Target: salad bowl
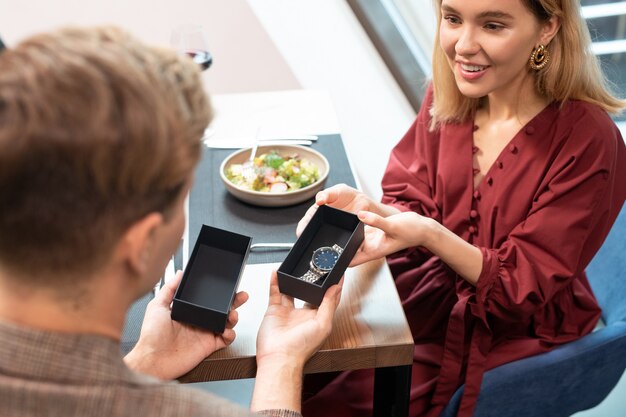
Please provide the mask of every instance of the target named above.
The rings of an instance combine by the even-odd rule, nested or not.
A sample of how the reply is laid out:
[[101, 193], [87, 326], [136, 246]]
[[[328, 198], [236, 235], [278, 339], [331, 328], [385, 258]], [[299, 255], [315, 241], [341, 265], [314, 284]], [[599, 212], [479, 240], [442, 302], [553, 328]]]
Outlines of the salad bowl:
[[[297, 145], [259, 145], [253, 162], [249, 162], [251, 148], [241, 149], [231, 154], [223, 160], [219, 168], [220, 177], [227, 191], [239, 200], [256, 206], [275, 207], [294, 205], [312, 198], [323, 188], [329, 173], [329, 164], [327, 159], [319, 152], [311, 148]], [[254, 170], [249, 165], [253, 164]]]

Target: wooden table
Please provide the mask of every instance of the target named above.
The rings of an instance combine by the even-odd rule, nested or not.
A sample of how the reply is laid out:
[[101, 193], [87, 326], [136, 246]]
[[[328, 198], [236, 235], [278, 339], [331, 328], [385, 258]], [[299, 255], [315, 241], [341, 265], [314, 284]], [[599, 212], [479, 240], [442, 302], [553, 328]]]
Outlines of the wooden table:
[[[331, 335], [319, 351], [306, 364], [305, 373], [314, 373], [371, 368], [376, 368], [375, 377], [374, 416], [408, 416], [411, 368], [413, 353], [413, 340], [390, 273], [384, 261], [380, 259], [348, 270], [345, 275], [341, 301], [336, 314]], [[271, 270], [278, 268], [279, 264], [256, 264], [247, 266], [239, 288], [250, 293], [250, 299], [239, 311], [239, 322], [236, 327], [237, 337], [231, 346], [212, 355], [192, 371], [180, 378], [180, 382], [195, 382], [247, 378], [254, 378], [256, 371], [255, 351], [257, 331], [267, 306], [269, 290], [269, 278]]]
[[[408, 410], [413, 349], [413, 340], [391, 275], [385, 261], [379, 260], [354, 268], [349, 268], [345, 275], [342, 297], [329, 339], [305, 366], [305, 374], [375, 368], [374, 416], [408, 416]], [[237, 94], [212, 97], [217, 116], [212, 126], [213, 132], [207, 142], [221, 139], [243, 137], [253, 138], [255, 130], [261, 125], [285, 132], [305, 134], [332, 134], [340, 131], [329, 94], [317, 91], [284, 91], [282, 92]], [[309, 206], [295, 206], [286, 211], [274, 210], [251, 214], [226, 195], [221, 185], [210, 181], [221, 161], [210, 161], [210, 154], [205, 154], [196, 173], [196, 179], [189, 202], [189, 223], [186, 229], [182, 260], [186, 259], [201, 224], [209, 224], [269, 242], [286, 238], [277, 230], [277, 215], [282, 226], [289, 226], [288, 239], [294, 239], [296, 224]], [[180, 382], [198, 382], [250, 378], [254, 378], [256, 373], [256, 335], [267, 306], [270, 271], [278, 268], [279, 263], [253, 263], [251, 255], [238, 289], [247, 291], [250, 295], [249, 301], [239, 309], [239, 321], [235, 329], [237, 337], [233, 344], [207, 358], [192, 371], [180, 378]], [[338, 179], [342, 182], [354, 181], [357, 188], [361, 188], [348, 159], [346, 164], [334, 164], [335, 176], [347, 166], [349, 175]], [[266, 262], [275, 262], [287, 255], [284, 251], [281, 256], [268, 256]], [[336, 145], [335, 150], [343, 149], [343, 145]]]

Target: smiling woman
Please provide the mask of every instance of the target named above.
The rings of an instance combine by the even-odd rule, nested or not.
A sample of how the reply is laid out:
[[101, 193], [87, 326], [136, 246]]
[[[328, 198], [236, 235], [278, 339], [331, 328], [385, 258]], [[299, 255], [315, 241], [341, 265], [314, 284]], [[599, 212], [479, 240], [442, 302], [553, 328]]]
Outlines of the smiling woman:
[[[424, 97], [425, 79], [430, 76], [431, 69], [432, 41], [435, 34], [434, 24], [433, 0], [348, 0], [356, 15], [413, 107], [418, 111]], [[581, 0], [581, 11], [593, 38], [591, 50], [597, 57], [610, 85], [622, 96], [626, 96], [626, 60], [624, 56], [626, 49], [624, 26], [626, 19], [626, 2], [619, 0]], [[626, 114], [616, 114], [611, 115], [615, 121], [626, 121]]]
[[[589, 56], [590, 36], [577, 6], [572, 2], [564, 1], [562, 11], [548, 2], [525, 0], [502, 1], [496, 7], [478, 9], [483, 2], [468, 3], [451, 0], [444, 0], [438, 13], [440, 24], [435, 40], [442, 47], [433, 49], [433, 81], [442, 87], [435, 91], [436, 100], [433, 109], [433, 122], [463, 120], [479, 108], [479, 100], [491, 86], [505, 95], [513, 94], [521, 103], [529, 99], [541, 108], [552, 99], [563, 101], [570, 99], [580, 99], [592, 102], [611, 112], [615, 112], [621, 108], [621, 101], [615, 99], [604, 84], [597, 60]], [[528, 72], [530, 56], [536, 56], [537, 49], [542, 49], [551, 64]], [[485, 71], [468, 71], [461, 68], [463, 64], [477, 64], [484, 67]], [[536, 101], [543, 96], [544, 105]]]
[[[435, 38], [432, 82], [415, 123], [393, 150], [382, 183], [382, 203], [348, 187], [333, 187], [317, 195], [316, 203], [356, 212], [368, 228], [358, 257], [361, 263], [386, 254], [415, 340], [410, 411], [411, 416], [439, 416], [459, 385], [466, 384], [458, 415], [472, 416], [485, 370], [571, 342], [592, 331], [601, 313], [584, 272], [612, 225], [625, 200], [626, 150], [622, 137], [607, 113], [621, 110], [625, 104], [606, 89], [596, 59], [585, 52], [590, 49], [589, 35], [576, 0], [437, 0], [438, 30]], [[371, 406], [371, 373], [360, 371], [308, 379], [305, 391], [312, 395], [303, 405], [304, 415], [364, 416]], [[328, 410], [327, 403], [342, 404]]]

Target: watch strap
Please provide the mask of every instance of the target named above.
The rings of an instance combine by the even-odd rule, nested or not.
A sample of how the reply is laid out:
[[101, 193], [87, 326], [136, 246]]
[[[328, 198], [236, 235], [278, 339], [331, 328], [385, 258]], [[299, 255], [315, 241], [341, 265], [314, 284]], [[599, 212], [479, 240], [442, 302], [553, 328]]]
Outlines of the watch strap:
[[309, 269], [305, 274], [300, 277], [301, 280], [311, 283], [313, 283], [320, 279], [321, 277], [319, 274], [311, 269]]
[[333, 249], [339, 253], [341, 255], [343, 251], [343, 248], [337, 244], [333, 244], [332, 249]]

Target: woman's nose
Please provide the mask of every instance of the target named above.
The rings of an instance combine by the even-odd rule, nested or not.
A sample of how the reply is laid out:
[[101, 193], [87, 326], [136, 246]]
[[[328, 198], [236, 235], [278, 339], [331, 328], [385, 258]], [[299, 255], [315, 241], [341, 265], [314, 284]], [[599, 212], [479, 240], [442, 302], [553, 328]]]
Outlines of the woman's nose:
[[460, 35], [455, 45], [455, 50], [458, 55], [467, 56], [476, 54], [480, 49], [479, 43], [478, 43], [474, 32], [470, 27], [461, 31]]

